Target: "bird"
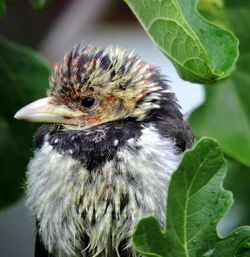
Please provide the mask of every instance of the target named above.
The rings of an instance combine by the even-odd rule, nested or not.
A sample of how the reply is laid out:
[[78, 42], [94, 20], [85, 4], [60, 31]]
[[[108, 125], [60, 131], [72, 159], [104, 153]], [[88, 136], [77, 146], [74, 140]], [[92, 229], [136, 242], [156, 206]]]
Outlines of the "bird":
[[23, 107], [15, 114], [15, 118], [41, 124], [34, 136], [35, 149], [27, 169], [27, 180], [26, 184], [27, 204], [36, 219], [36, 257], [87, 257], [91, 256], [106, 257], [128, 257], [141, 256], [133, 246], [132, 235], [140, 218], [150, 215], [155, 216], [163, 228], [165, 224], [167, 188], [172, 174], [177, 167], [185, 150], [191, 147], [194, 140], [192, 131], [183, 118], [179, 104], [166, 78], [155, 65], [145, 62], [143, 58], [118, 46], [97, 47], [81, 43], [65, 54], [62, 60], [56, 63], [49, 81], [50, 86], [44, 98], [37, 100]]

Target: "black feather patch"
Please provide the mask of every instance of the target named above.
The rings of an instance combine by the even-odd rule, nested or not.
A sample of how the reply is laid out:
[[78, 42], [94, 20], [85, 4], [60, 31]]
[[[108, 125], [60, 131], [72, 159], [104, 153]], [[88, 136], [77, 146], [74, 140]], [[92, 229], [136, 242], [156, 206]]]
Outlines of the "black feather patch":
[[[74, 159], [79, 161], [90, 171], [99, 167], [107, 161], [114, 159], [115, 154], [121, 147], [125, 145], [126, 141], [132, 138], [136, 140], [141, 136], [142, 124], [141, 122], [137, 122], [130, 120], [120, 120], [122, 121], [111, 122], [104, 124], [98, 125], [89, 129], [83, 130], [63, 130], [61, 126], [49, 125], [45, 125], [41, 126], [35, 136], [35, 143], [37, 147], [41, 147], [46, 134], [48, 134], [48, 143], [52, 146], [60, 153], [69, 155]], [[131, 149], [132, 150], [137, 151], [140, 149]]]

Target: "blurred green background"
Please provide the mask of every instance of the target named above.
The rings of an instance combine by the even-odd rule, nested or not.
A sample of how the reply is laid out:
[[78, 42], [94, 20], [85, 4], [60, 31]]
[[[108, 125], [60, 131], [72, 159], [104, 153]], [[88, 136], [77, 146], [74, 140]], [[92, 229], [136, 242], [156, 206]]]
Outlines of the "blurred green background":
[[[64, 52], [80, 41], [100, 46], [115, 45], [120, 45], [130, 50], [135, 49], [136, 53], [144, 57], [146, 61], [156, 64], [169, 79], [173, 90], [176, 94], [186, 119], [193, 110], [203, 103], [205, 97], [203, 87], [183, 80], [178, 76], [174, 67], [166, 58], [153, 44], [143, 30], [125, 3], [113, 0], [70, 0], [52, 1], [45, 11], [35, 11], [27, 0], [20, 0], [7, 6], [6, 15], [0, 21], [1, 36], [0, 41], [0, 87], [1, 91], [0, 134], [0, 161], [1, 165], [0, 176], [0, 241], [1, 257], [33, 257], [34, 243], [34, 222], [24, 205], [25, 172], [28, 161], [32, 155], [32, 136], [37, 126], [21, 121], [13, 120], [14, 113], [24, 105], [43, 96], [48, 86], [48, 80], [51, 65], [60, 59]], [[221, 234], [225, 234], [233, 228], [240, 225], [250, 225], [250, 168], [236, 161], [228, 156], [229, 171], [225, 183], [225, 188], [231, 190], [234, 195], [235, 202], [230, 211], [218, 227]], [[0, 6], [4, 3], [0, 0]]]

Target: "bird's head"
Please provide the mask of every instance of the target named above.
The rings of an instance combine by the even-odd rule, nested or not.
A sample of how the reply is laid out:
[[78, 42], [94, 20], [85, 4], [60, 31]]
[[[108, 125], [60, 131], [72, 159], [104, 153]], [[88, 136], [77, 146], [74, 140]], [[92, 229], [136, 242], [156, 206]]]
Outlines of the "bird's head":
[[117, 47], [109, 47], [102, 49], [90, 46], [84, 46], [80, 45], [72, 50], [69, 54], [65, 54], [64, 58], [62, 62], [54, 65], [54, 70], [50, 80], [50, 88], [47, 92], [47, 97], [36, 101], [24, 107], [16, 113], [15, 118], [36, 122], [63, 124], [70, 127], [87, 128], [95, 125], [125, 118], [132, 117], [137, 120], [143, 120], [151, 110], [159, 108], [160, 104], [161, 93], [165, 91], [164, 84], [157, 70], [132, 53], [128, 54], [124, 49]]

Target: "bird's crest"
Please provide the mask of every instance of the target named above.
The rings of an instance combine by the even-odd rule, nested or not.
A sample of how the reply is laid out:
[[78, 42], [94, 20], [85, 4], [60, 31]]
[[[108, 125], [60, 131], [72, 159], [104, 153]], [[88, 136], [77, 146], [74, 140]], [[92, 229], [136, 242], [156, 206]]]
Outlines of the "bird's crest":
[[91, 45], [84, 46], [80, 44], [69, 53], [66, 53], [62, 62], [54, 65], [54, 72], [51, 78], [51, 87], [48, 94], [67, 104], [75, 100], [91, 95], [100, 95], [102, 102], [99, 107], [99, 112], [103, 113], [106, 111], [110, 113], [110, 108], [114, 109], [111, 103], [119, 101], [120, 109], [123, 117], [131, 115], [139, 119], [143, 119], [149, 110], [160, 107], [157, 101], [160, 97], [159, 91], [161, 91], [162, 87], [159, 82], [161, 82], [157, 70], [153, 68], [151, 64], [146, 63], [132, 52], [128, 54], [125, 49], [118, 47], [114, 47], [110, 46], [103, 49], [91, 46]]

